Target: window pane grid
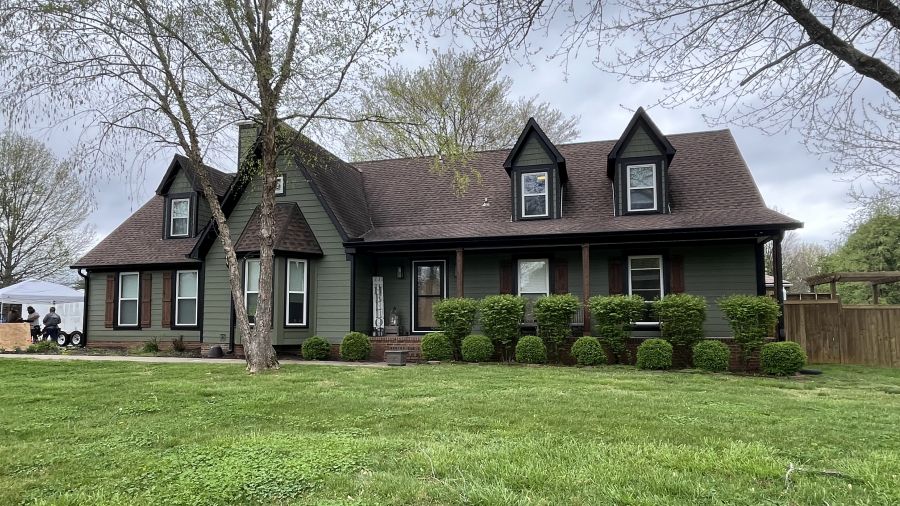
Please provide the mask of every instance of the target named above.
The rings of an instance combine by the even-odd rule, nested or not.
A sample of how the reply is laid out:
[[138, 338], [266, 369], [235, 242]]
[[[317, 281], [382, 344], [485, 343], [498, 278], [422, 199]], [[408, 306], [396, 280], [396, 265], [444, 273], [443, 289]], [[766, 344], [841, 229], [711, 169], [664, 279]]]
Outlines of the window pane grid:
[[307, 303], [306, 296], [307, 262], [304, 260], [288, 260], [286, 295], [286, 325], [306, 325], [306, 311]]
[[536, 173], [529, 173], [521, 175], [522, 199], [522, 213], [523, 217], [548, 216], [548, 192], [547, 188], [548, 172], [538, 172]]
[[118, 325], [123, 326], [138, 326], [139, 293], [139, 273], [122, 273], [119, 277]]
[[171, 213], [170, 236], [184, 236], [188, 235], [190, 207], [190, 199], [173, 199], [171, 202]]
[[628, 211], [654, 210], [657, 208], [656, 195], [656, 166], [651, 164], [649, 165], [631, 165], [627, 167]]
[[654, 255], [656, 256], [643, 256], [629, 257], [628, 261], [629, 287], [629, 293], [633, 295], [639, 295], [648, 301], [660, 298], [664, 295], [662, 283], [662, 256]]
[[445, 297], [445, 281], [444, 274], [446, 266], [445, 261], [414, 261], [413, 266], [413, 320], [413, 332], [433, 330], [438, 326], [433, 315], [434, 306]]
[[258, 303], [258, 295], [259, 279], [260, 263], [259, 259], [246, 259], [245, 264], [244, 292], [245, 306], [250, 324], [255, 324], [255, 319]]
[[176, 274], [176, 298], [175, 317], [176, 325], [181, 326], [190, 326], [197, 325], [198, 291], [198, 282], [199, 280], [198, 271], [178, 271]]

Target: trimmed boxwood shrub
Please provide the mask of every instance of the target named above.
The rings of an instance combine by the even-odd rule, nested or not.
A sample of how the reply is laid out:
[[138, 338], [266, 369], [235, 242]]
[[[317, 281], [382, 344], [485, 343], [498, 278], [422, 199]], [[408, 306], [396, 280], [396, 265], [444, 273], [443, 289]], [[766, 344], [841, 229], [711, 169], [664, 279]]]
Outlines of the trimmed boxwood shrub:
[[331, 346], [329, 342], [323, 338], [318, 336], [312, 336], [304, 341], [301, 346], [302, 357], [306, 360], [325, 360], [329, 358]]
[[451, 360], [453, 356], [453, 348], [447, 336], [442, 332], [432, 332], [423, 336], [421, 340], [421, 349], [422, 357], [428, 361], [442, 361]]
[[463, 298], [448, 298], [438, 302], [433, 309], [434, 318], [439, 328], [447, 337], [453, 346], [454, 352], [458, 354], [462, 339], [470, 333], [474, 325], [478, 309], [478, 303], [475, 299]]
[[780, 310], [776, 301], [768, 296], [732, 295], [719, 300], [718, 304], [729, 323], [735, 340], [740, 344], [745, 367], [751, 354], [764, 343], [765, 338], [772, 333], [780, 315]]
[[632, 323], [641, 320], [645, 311], [644, 299], [637, 295], [613, 295], [611, 296], [594, 296], [589, 299], [589, 309], [595, 324], [594, 328], [604, 342], [608, 344], [615, 358], [622, 363], [629, 363], [629, 354], [624, 341], [630, 336]]
[[578, 339], [573, 345], [570, 352], [579, 365], [590, 366], [605, 364], [607, 360], [606, 353], [602, 345], [596, 337], [585, 336]]
[[523, 297], [505, 294], [488, 296], [481, 300], [479, 305], [480, 313], [480, 322], [482, 330], [493, 342], [502, 346], [505, 361], [510, 361], [510, 350], [515, 344], [520, 332], [520, 324], [524, 317], [526, 302]]
[[476, 334], [472, 334], [463, 339], [461, 347], [461, 352], [463, 360], [467, 362], [486, 362], [492, 359], [495, 350], [491, 339], [484, 335]]
[[368, 359], [371, 350], [371, 344], [368, 337], [364, 334], [359, 332], [351, 332], [345, 335], [340, 346], [340, 355], [343, 360], [348, 361], [359, 361]]
[[663, 370], [671, 368], [672, 364], [673, 347], [670, 343], [662, 339], [648, 339], [641, 344], [637, 349], [636, 362], [637, 367], [641, 369]]
[[546, 346], [539, 336], [523, 336], [517, 343], [515, 351], [515, 358], [517, 362], [528, 364], [539, 364], [546, 363], [547, 359]]
[[717, 372], [727, 370], [730, 362], [730, 348], [725, 344], [719, 341], [713, 340], [707, 340], [698, 342], [693, 348], [693, 365], [697, 368], [709, 371]]
[[770, 375], [785, 376], [793, 375], [800, 371], [806, 364], [807, 358], [805, 351], [798, 343], [787, 341], [785, 342], [776, 342], [763, 345], [760, 352], [760, 367], [763, 372]]
[[540, 334], [555, 359], [559, 361], [558, 345], [571, 335], [570, 323], [573, 315], [580, 307], [579, 299], [571, 294], [551, 294], [538, 299], [534, 306], [534, 313]]
[[675, 346], [691, 347], [703, 338], [703, 324], [706, 318], [707, 303], [704, 297], [682, 293], [665, 295], [662, 299], [653, 302], [653, 310], [659, 319], [661, 337]]

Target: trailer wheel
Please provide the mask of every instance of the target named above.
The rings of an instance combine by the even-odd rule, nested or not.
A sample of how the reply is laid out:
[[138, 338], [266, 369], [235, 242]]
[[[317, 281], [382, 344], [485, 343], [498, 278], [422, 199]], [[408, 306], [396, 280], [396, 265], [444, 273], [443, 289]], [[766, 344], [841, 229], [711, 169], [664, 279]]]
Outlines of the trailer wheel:
[[69, 340], [69, 339], [68, 335], [64, 332], [60, 331], [56, 339], [56, 342], [58, 346], [62, 347], [67, 345]]
[[71, 345], [78, 347], [84, 347], [84, 338], [82, 333], [78, 331], [74, 331], [69, 334], [69, 341]]

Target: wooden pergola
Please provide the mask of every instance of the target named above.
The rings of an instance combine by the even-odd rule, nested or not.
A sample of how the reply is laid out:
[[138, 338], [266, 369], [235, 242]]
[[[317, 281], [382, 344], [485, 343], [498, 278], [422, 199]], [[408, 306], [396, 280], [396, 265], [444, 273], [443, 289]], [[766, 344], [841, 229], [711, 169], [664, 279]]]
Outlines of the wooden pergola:
[[826, 284], [830, 284], [830, 289], [832, 297], [836, 297], [836, 283], [841, 282], [861, 282], [868, 283], [872, 286], [873, 294], [873, 304], [879, 304], [880, 285], [896, 282], [900, 282], [900, 271], [881, 271], [879, 272], [835, 272], [817, 275], [805, 278], [805, 280], [812, 291], [815, 291], [815, 286]]

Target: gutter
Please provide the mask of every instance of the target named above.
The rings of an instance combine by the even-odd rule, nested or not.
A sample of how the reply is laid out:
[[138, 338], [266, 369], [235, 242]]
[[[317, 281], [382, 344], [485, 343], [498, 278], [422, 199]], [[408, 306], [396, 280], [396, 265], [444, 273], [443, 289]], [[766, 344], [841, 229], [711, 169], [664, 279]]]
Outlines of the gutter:
[[90, 293], [90, 276], [86, 273], [82, 273], [82, 269], [78, 267], [77, 274], [85, 280], [85, 295], [83, 309], [83, 314], [82, 333], [83, 339], [82, 346], [86, 346], [87, 342], [88, 334], [89, 299]]

